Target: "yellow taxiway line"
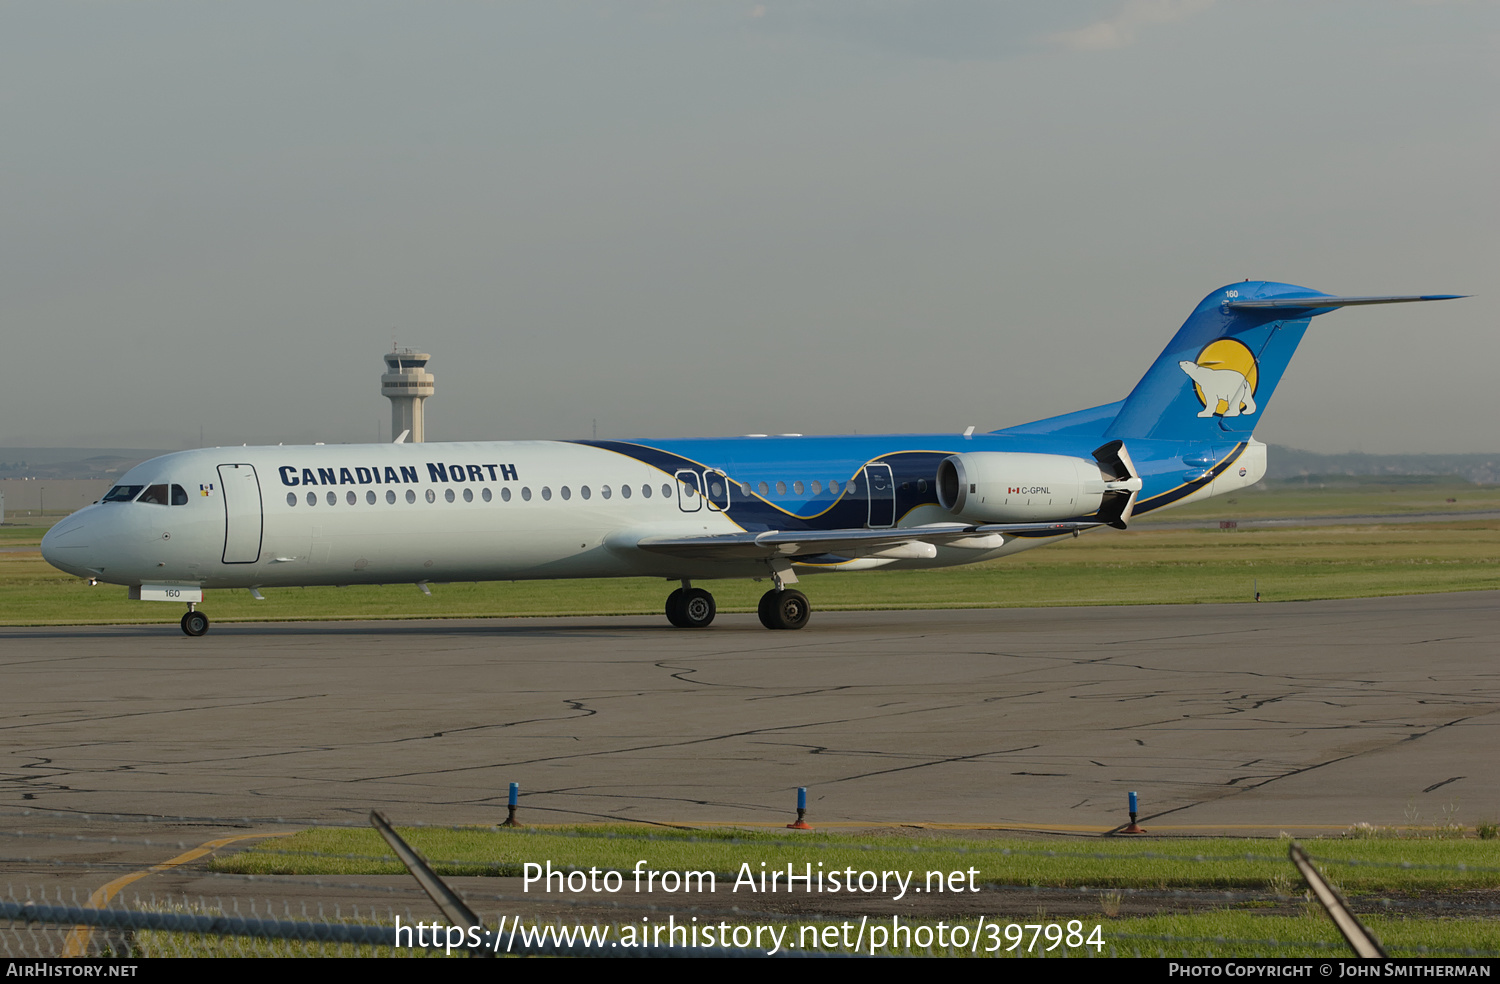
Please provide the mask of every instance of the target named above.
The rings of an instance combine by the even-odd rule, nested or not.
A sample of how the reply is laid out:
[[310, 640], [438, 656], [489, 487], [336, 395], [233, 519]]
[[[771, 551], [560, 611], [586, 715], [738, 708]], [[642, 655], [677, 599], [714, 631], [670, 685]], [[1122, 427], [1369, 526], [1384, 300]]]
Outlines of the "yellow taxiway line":
[[[102, 909], [127, 886], [151, 874], [166, 871], [206, 856], [219, 848], [239, 841], [262, 838], [291, 836], [295, 831], [235, 835], [208, 841], [197, 847], [159, 864], [116, 878], [93, 892], [85, 904], [87, 908]], [[67, 937], [61, 957], [76, 957], [85, 956], [93, 933], [93, 927], [74, 927]]]

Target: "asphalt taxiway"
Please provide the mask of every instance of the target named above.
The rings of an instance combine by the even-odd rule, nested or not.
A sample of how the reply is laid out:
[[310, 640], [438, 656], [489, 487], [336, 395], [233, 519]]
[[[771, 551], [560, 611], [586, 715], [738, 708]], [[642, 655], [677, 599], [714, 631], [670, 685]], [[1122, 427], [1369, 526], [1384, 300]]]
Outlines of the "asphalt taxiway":
[[208, 637], [188, 639], [174, 625], [0, 629], [0, 810], [218, 818], [360, 820], [374, 807], [403, 822], [486, 823], [504, 818], [508, 782], [521, 783], [523, 818], [536, 823], [610, 820], [775, 823], [789, 819], [797, 786], [809, 787], [811, 819], [824, 824], [927, 823], [1102, 831], [1124, 822], [1127, 791], [1139, 791], [1143, 822], [1178, 830], [1238, 830], [1491, 819], [1500, 811], [1499, 594], [1473, 593], [1278, 604], [817, 613], [806, 631], [766, 632], [752, 615], [724, 615], [707, 631], [675, 630], [650, 617], [215, 625]]
[[[408, 876], [329, 876], [254, 880], [204, 871], [203, 857], [316, 821], [362, 825], [373, 807], [398, 823], [493, 824], [505, 818], [508, 782], [521, 783], [523, 823], [626, 821], [780, 826], [792, 818], [796, 786], [808, 786], [812, 823], [822, 827], [921, 825], [1076, 834], [1102, 833], [1125, 823], [1127, 792], [1138, 791], [1146, 829], [1163, 834], [1331, 834], [1351, 824], [1473, 823], [1500, 816], [1498, 592], [1280, 604], [822, 613], [802, 632], [766, 632], [752, 615], [724, 615], [707, 631], [676, 630], [648, 617], [216, 625], [208, 637], [188, 639], [174, 625], [0, 629], [0, 866], [7, 895], [120, 906], [171, 897], [295, 918], [304, 910], [437, 916]], [[453, 879], [477, 906], [569, 918], [620, 918], [522, 892], [514, 879]], [[64, 929], [33, 927], [1, 942], [13, 954], [64, 953]], [[987, 912], [1034, 911], [1037, 897], [988, 892], [973, 901]], [[1046, 903], [1058, 911], [1094, 903], [1060, 896]], [[93, 952], [104, 936], [69, 943]], [[708, 897], [674, 904], [723, 907]]]

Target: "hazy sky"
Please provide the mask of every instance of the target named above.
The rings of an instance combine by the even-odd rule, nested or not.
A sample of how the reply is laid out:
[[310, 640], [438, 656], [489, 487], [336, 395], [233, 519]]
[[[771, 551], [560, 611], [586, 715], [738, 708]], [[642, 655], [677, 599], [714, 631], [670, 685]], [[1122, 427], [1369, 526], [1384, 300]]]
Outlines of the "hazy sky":
[[174, 447], [208, 444], [389, 440], [389, 411], [377, 381], [392, 340], [432, 352], [438, 395], [428, 403], [428, 440], [546, 437], [603, 437], [991, 429], [1124, 397], [1200, 297], [1231, 280], [1273, 278], [1341, 294], [1456, 292], [1479, 297], [1428, 305], [1342, 311], [1317, 319], [1256, 432], [1260, 439], [1323, 451], [1497, 451], [1500, 345], [1493, 306], [1500, 297], [1500, 6], [1493, 2], [1242, 0], [821, 0], [817, 2], [0, 2], [0, 309], [8, 363], [0, 390], [0, 445]]

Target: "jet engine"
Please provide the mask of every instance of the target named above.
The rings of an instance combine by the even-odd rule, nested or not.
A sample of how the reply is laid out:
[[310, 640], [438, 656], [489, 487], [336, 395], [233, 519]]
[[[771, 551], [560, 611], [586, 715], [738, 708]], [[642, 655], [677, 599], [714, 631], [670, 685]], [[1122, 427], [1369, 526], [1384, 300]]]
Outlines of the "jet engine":
[[1053, 522], [1097, 514], [1107, 524], [1123, 528], [1133, 509], [1135, 493], [1143, 486], [1121, 442], [1115, 441], [1095, 451], [1092, 459], [1062, 455], [1014, 452], [973, 452], [950, 456], [938, 464], [937, 495], [940, 505], [965, 521], [978, 524], [1000, 523]]

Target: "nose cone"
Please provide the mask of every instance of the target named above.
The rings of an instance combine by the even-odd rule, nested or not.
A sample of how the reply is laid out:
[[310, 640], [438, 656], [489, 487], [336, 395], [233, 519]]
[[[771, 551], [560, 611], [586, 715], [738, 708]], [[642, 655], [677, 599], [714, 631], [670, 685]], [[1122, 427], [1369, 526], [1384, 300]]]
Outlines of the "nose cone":
[[82, 577], [92, 577], [97, 573], [89, 568], [90, 539], [87, 519], [77, 515], [67, 518], [54, 525], [44, 536], [41, 542], [41, 551], [45, 560], [60, 570]]

